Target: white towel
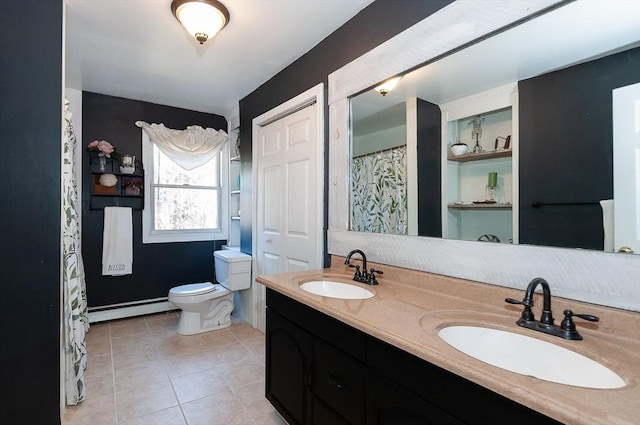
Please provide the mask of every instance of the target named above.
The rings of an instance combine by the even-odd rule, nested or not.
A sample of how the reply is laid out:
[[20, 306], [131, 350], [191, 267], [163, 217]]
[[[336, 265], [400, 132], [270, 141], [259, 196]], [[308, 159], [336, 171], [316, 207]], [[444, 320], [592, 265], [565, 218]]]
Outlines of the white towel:
[[132, 246], [132, 209], [128, 207], [104, 207], [104, 214], [103, 246], [102, 263], [102, 275], [121, 275], [132, 274], [133, 251]]
[[603, 212], [603, 219], [604, 241], [604, 246], [603, 248], [605, 252], [614, 252], [614, 202], [613, 198], [608, 200], [601, 200], [600, 202]]

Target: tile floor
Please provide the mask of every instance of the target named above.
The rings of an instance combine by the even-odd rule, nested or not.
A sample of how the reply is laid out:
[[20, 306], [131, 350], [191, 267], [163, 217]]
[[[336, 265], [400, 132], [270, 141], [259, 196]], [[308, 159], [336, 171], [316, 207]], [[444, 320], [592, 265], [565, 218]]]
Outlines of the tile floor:
[[67, 406], [63, 421], [64, 425], [238, 425], [281, 425], [285, 424], [264, 396], [264, 335], [244, 322], [232, 324], [229, 328], [191, 336], [181, 336], [175, 333], [179, 317], [177, 311], [95, 324], [87, 335], [88, 366], [85, 372], [86, 400], [76, 406]]

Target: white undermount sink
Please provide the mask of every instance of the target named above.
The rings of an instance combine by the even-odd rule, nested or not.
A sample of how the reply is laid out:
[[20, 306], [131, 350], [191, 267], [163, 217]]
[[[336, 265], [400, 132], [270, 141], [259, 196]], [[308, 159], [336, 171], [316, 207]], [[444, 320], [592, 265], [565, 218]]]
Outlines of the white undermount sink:
[[317, 280], [306, 282], [300, 285], [300, 288], [307, 292], [325, 297], [341, 299], [365, 299], [373, 297], [375, 295], [373, 292], [359, 286], [330, 280]]
[[610, 389], [623, 387], [627, 384], [620, 376], [601, 364], [587, 357], [549, 342], [511, 332], [477, 326], [451, 326], [441, 329], [438, 334], [447, 344], [472, 357], [500, 368], [516, 373], [535, 377], [542, 380], [579, 387], [605, 389]]

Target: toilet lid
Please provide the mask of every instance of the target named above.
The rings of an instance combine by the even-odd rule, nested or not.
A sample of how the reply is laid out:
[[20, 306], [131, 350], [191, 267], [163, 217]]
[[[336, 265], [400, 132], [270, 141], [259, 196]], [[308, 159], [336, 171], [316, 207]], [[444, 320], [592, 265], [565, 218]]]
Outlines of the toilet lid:
[[203, 282], [201, 283], [188, 284], [175, 287], [170, 290], [170, 294], [177, 296], [189, 296], [200, 295], [208, 293], [216, 290], [216, 287], [212, 283], [208, 282]]

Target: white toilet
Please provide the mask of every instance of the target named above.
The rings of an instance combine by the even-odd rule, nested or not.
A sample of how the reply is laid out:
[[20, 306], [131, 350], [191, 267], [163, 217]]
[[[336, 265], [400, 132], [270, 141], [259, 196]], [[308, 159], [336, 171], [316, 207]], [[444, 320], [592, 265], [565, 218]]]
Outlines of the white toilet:
[[219, 284], [208, 282], [188, 284], [175, 287], [170, 290], [168, 300], [182, 310], [177, 330], [178, 335], [191, 335], [224, 328], [231, 324], [230, 315], [234, 308], [233, 299], [234, 295], [233, 291], [246, 289], [250, 287], [251, 267], [251, 256], [234, 250], [214, 251], [214, 258], [216, 278]]

